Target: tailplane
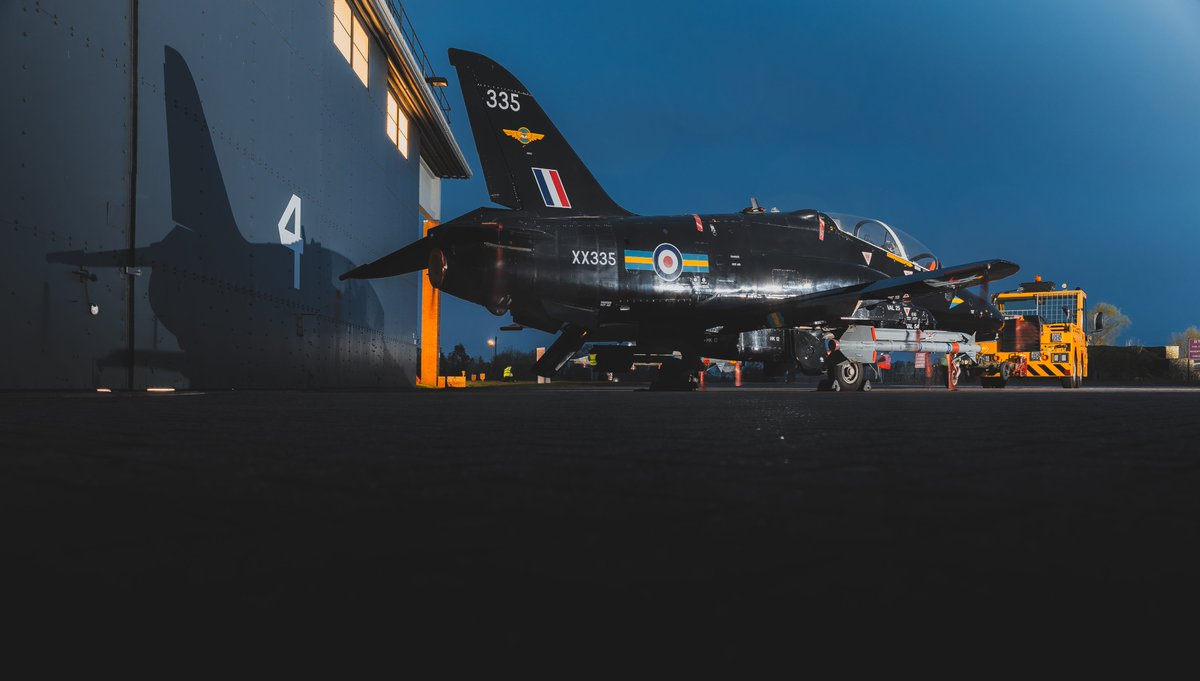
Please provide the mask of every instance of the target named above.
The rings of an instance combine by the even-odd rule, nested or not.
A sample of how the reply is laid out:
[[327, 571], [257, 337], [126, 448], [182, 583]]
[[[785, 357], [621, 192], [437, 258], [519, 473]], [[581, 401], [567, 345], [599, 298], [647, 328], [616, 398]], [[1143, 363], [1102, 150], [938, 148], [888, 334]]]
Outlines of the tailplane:
[[456, 49], [449, 49], [450, 62], [456, 68], [466, 107], [491, 200], [509, 208], [547, 215], [630, 215], [610, 198], [524, 85], [504, 68], [483, 55]]

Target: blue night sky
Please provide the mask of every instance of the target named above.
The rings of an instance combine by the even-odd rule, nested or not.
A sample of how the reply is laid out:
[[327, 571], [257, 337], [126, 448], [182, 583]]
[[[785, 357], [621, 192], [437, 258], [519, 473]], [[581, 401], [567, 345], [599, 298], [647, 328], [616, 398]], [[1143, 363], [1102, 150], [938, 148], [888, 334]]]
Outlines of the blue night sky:
[[[411, 0], [405, 6], [437, 71], [450, 78], [451, 124], [476, 177], [442, 183], [444, 220], [488, 203], [457, 80], [444, 52], [451, 46], [481, 52], [501, 63], [525, 83], [615, 200], [640, 215], [735, 212], [756, 195], [765, 207], [838, 211], [878, 218], [918, 236], [948, 265], [1001, 256], [1021, 264], [1023, 272], [992, 287], [1003, 291], [1036, 275], [1088, 291], [1090, 303], [1111, 301], [1133, 320], [1121, 339], [1163, 345], [1170, 333], [1200, 322], [1200, 305], [1193, 294], [1200, 232], [1200, 3], [1190, 0], [1008, 0], [1004, 2], [844, 0], [716, 2], [513, 3]], [[462, 341], [473, 356], [489, 354], [485, 341], [508, 319], [444, 296], [442, 347]], [[528, 330], [501, 335], [501, 347], [531, 348], [551, 337]]]

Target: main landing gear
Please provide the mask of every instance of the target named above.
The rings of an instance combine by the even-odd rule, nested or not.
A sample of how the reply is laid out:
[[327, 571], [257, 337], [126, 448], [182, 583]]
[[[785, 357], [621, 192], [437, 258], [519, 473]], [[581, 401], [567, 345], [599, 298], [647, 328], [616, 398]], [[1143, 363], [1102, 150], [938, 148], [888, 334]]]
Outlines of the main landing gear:
[[663, 360], [653, 382], [649, 386], [650, 391], [695, 391], [699, 386], [698, 373], [704, 369], [701, 359], [697, 356], [686, 356], [682, 358], [667, 358]]
[[818, 385], [818, 390], [839, 392], [864, 391], [871, 391], [871, 384], [867, 376], [867, 366], [861, 363], [852, 361], [841, 357], [841, 361], [830, 361], [827, 373], [828, 378]]

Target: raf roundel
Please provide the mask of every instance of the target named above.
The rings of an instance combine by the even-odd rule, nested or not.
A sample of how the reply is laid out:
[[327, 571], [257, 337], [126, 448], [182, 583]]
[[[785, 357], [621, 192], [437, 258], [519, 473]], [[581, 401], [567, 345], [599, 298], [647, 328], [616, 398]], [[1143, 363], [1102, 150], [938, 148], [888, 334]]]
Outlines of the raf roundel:
[[668, 281], [675, 281], [683, 271], [683, 255], [673, 244], [663, 243], [656, 247], [653, 253], [653, 267], [658, 276]]

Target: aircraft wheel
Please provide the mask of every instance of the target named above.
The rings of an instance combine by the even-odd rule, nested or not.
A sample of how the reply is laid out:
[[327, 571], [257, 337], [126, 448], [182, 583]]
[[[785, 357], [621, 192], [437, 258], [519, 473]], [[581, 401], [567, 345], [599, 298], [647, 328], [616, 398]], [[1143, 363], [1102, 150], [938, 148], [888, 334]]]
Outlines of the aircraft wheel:
[[840, 391], [855, 391], [862, 390], [865, 383], [866, 373], [862, 364], [848, 360], [844, 361], [832, 367], [831, 371], [834, 389]]
[[698, 386], [697, 376], [689, 370], [693, 363], [683, 360], [671, 358], [663, 361], [655, 378], [648, 387], [652, 391], [695, 391]]

